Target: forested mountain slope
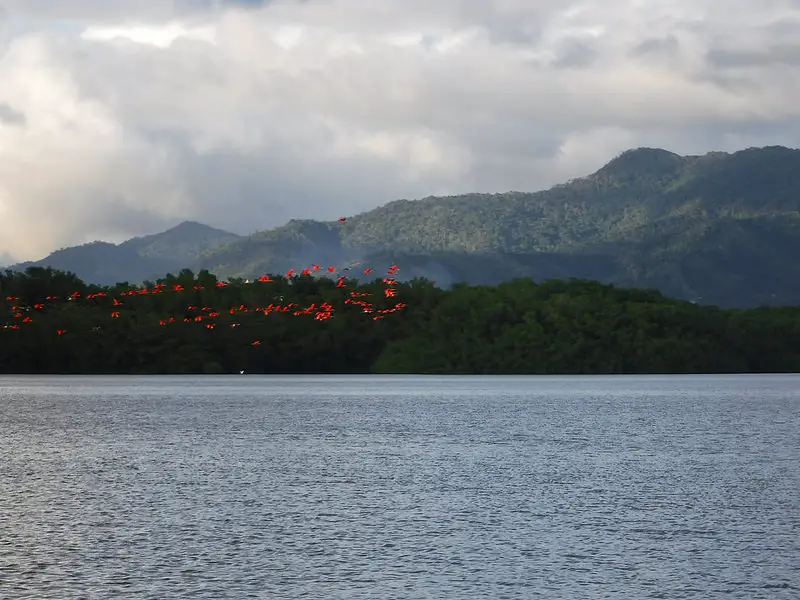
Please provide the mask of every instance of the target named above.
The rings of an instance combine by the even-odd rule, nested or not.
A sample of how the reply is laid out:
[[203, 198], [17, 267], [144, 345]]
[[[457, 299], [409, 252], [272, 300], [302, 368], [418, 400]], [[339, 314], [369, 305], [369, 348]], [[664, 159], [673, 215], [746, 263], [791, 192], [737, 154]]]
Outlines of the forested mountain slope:
[[342, 268], [397, 262], [401, 277], [424, 276], [446, 286], [458, 281], [493, 284], [522, 276], [538, 280], [577, 277], [626, 286], [655, 288], [670, 296], [723, 306], [752, 306], [760, 304], [800, 304], [800, 150], [778, 147], [750, 148], [732, 154], [715, 152], [700, 156], [681, 156], [665, 150], [645, 148], [626, 151], [594, 173], [544, 191], [477, 194], [395, 201], [340, 222], [293, 220], [283, 226], [248, 236], [239, 236], [195, 223], [186, 223], [161, 234], [134, 239], [117, 246], [100, 243], [65, 249], [33, 264], [69, 270], [94, 283], [134, 282], [184, 268], [207, 269], [221, 277], [253, 278], [267, 272], [283, 272], [322, 262]]
[[327, 255], [343, 263], [370, 263], [380, 259], [396, 261], [406, 275], [424, 275], [446, 285], [454, 281], [494, 283], [526, 275], [537, 279], [578, 277], [629, 286], [653, 287], [681, 298], [727, 306], [800, 303], [800, 150], [771, 147], [699, 156], [681, 156], [664, 150], [644, 148], [625, 152], [591, 175], [539, 192], [465, 195], [396, 201], [338, 223], [300, 221], [210, 250], [194, 265], [224, 275], [251, 276], [257, 272], [290, 268], [300, 261]]

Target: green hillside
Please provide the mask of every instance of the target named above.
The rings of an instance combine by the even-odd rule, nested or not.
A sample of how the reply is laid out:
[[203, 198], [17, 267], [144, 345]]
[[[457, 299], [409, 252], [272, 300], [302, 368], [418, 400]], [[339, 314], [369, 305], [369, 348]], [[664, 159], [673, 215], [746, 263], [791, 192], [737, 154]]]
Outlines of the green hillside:
[[336, 223], [294, 219], [284, 226], [243, 237], [195, 223], [186, 223], [161, 234], [134, 239], [117, 246], [98, 244], [65, 249], [33, 264], [72, 271], [91, 283], [134, 282], [187, 268], [206, 269], [221, 277], [252, 278], [266, 272], [284, 272], [322, 262], [342, 268], [397, 262], [401, 277], [426, 277], [446, 286], [459, 281], [492, 285], [522, 276], [538, 280], [577, 277], [623, 286], [653, 288], [682, 299], [728, 307], [800, 303], [800, 155], [800, 150], [778, 147], [750, 148], [732, 154], [715, 152], [700, 156], [681, 156], [665, 150], [645, 148], [626, 151], [594, 173], [542, 191], [475, 194], [396, 201]]
[[439, 282], [495, 283], [523, 275], [539, 280], [554, 277], [582, 277], [620, 285], [652, 287], [681, 298], [727, 306], [770, 304], [800, 304], [800, 234], [800, 150], [771, 146], [729, 154], [716, 152], [701, 156], [681, 156], [657, 148], [626, 151], [593, 174], [544, 191], [433, 197], [416, 201], [399, 200], [336, 224], [300, 221], [208, 251], [195, 265], [223, 276], [249, 276], [327, 257], [342, 262], [397, 261], [402, 272], [428, 276]]
[[194, 222], [186, 221], [162, 233], [133, 238], [120, 244], [115, 244], [99, 241], [58, 250], [42, 260], [22, 263], [10, 266], [14, 270], [20, 271], [30, 267], [46, 267], [74, 273], [85, 281], [106, 285], [111, 285], [120, 282], [140, 282], [146, 279], [153, 279], [172, 271], [177, 271], [197, 261], [200, 255], [207, 250], [239, 238], [235, 234]]

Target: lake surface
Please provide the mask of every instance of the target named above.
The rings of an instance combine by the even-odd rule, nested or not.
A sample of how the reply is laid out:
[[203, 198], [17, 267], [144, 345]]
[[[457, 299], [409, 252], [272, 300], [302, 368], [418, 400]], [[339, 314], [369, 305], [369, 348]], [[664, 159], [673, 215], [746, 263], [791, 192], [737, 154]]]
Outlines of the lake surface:
[[323, 599], [694, 598], [797, 599], [800, 587], [800, 376], [576, 377], [0, 377], [0, 598]]

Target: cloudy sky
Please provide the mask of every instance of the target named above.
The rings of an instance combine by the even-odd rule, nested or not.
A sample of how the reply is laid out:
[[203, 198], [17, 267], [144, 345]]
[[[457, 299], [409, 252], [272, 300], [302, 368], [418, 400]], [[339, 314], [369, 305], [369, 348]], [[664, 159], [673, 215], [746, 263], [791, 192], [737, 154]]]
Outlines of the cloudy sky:
[[662, 147], [684, 154], [775, 144], [797, 147], [800, 129], [800, 0], [272, 0], [0, 0], [0, 252], [19, 260], [40, 258], [54, 249], [97, 239], [115, 241], [163, 230], [188, 218], [244, 234], [299, 218], [331, 219], [364, 211], [395, 199], [475, 191], [537, 190], [595, 170], [624, 149], [641, 146]]

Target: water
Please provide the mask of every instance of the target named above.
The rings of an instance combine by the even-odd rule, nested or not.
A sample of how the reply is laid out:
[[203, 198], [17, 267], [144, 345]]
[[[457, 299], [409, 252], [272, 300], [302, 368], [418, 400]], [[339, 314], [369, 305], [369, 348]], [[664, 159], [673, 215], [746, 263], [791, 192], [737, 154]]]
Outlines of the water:
[[77, 598], [338, 599], [671, 598], [800, 598], [800, 433], [800, 376], [603, 377], [236, 377], [0, 377], [0, 598]]

